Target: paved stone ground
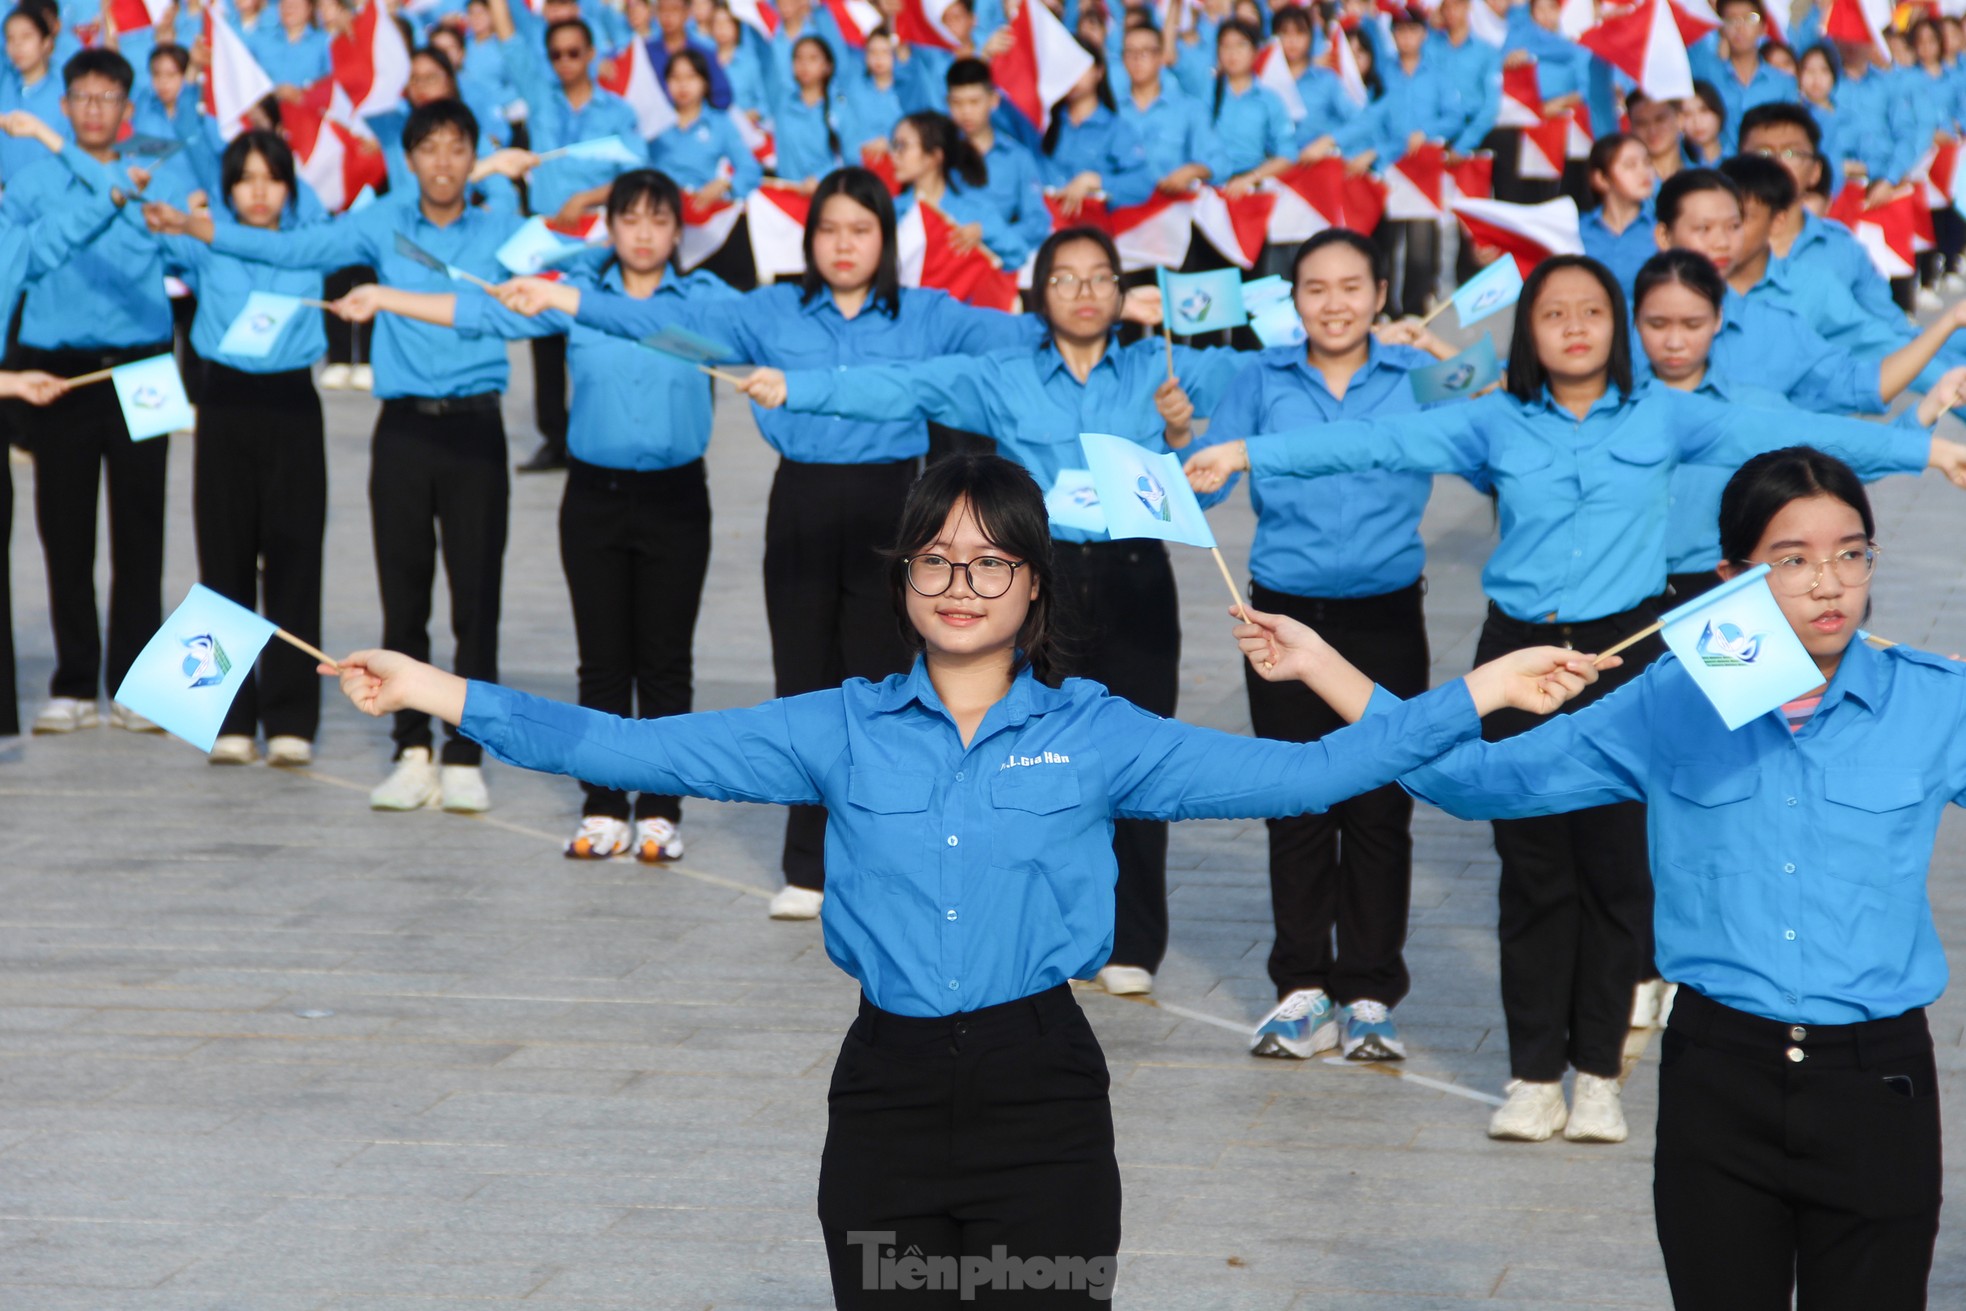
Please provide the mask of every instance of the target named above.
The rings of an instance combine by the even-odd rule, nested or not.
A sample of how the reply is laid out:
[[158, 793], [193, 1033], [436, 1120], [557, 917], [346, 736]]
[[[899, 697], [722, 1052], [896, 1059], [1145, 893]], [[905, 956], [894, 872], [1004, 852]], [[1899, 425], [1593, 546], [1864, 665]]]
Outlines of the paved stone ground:
[[[327, 713], [316, 771], [214, 770], [178, 741], [109, 732], [0, 745], [0, 1307], [24, 1311], [396, 1311], [824, 1306], [828, 1288], [812, 1205], [828, 1072], [857, 993], [824, 957], [817, 926], [767, 922], [780, 829], [776, 811], [689, 802], [686, 867], [577, 866], [557, 852], [578, 808], [574, 784], [492, 767], [492, 816], [372, 815], [361, 796], [385, 767], [386, 729], [336, 703]], [[1269, 921], [1260, 824], [1177, 825], [1172, 846], [1173, 947], [1154, 1006], [1083, 993], [1112, 1068], [1126, 1195], [1123, 1306], [1410, 1310], [1668, 1306], [1649, 1213], [1652, 1053], [1629, 1082], [1633, 1141], [1618, 1147], [1494, 1145], [1481, 1130], [1506, 1071], [1493, 939], [1495, 863], [1485, 829], [1421, 811], [1410, 949], [1416, 988], [1400, 1013], [1420, 1083], [1352, 1067], [1251, 1060], [1242, 1033], [1266, 1007]], [[702, 707], [750, 703], [770, 691], [759, 582], [760, 522], [772, 461], [740, 406], [725, 402], [711, 451], [717, 544], [698, 648]], [[1931, 476], [1879, 488], [1885, 556], [1876, 629], [1945, 651], [1966, 648], [1966, 583], [1957, 560], [1965, 503]], [[517, 687], [572, 698], [573, 646], [553, 530], [558, 478], [517, 480], [503, 632], [506, 678]], [[328, 645], [350, 650], [379, 631], [363, 490], [371, 401], [333, 396]], [[1481, 615], [1476, 573], [1493, 536], [1488, 502], [1444, 483], [1428, 521], [1437, 675], [1465, 670]], [[1176, 550], [1186, 630], [1183, 717], [1247, 732], [1241, 673], [1223, 630], [1223, 587], [1201, 552]], [[13, 561], [24, 707], [37, 706], [52, 660], [26, 484]], [[1933, 1012], [1955, 1143], [1966, 1141], [1966, 1004], [1947, 1000]], [[192, 580], [189, 438], [174, 441], [167, 592], [174, 601]], [[1942, 933], [1966, 940], [1966, 842], [1955, 816], [1932, 874]], [[1949, 1228], [1938, 1250], [1934, 1306], [1966, 1305], [1966, 1238]], [[1214, 515], [1231, 557], [1244, 557], [1252, 522], [1244, 500]], [[531, 450], [524, 365], [507, 408], [516, 458]]]

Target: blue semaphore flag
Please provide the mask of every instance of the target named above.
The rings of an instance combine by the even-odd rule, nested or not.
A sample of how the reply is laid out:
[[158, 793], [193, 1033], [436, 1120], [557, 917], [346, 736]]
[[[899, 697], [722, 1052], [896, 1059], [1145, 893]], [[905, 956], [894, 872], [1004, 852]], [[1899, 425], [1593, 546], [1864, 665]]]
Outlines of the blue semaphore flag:
[[1504, 256], [1488, 266], [1457, 289], [1451, 298], [1460, 326], [1467, 327], [1517, 302], [1524, 285], [1523, 278], [1514, 259]]
[[256, 290], [250, 293], [244, 306], [229, 326], [219, 346], [219, 353], [244, 358], [262, 358], [270, 354], [285, 328], [306, 305], [300, 297]]
[[1190, 335], [1240, 327], [1248, 322], [1240, 271], [1232, 268], [1196, 273], [1172, 273], [1163, 268], [1156, 271], [1162, 296], [1162, 311], [1169, 330], [1176, 335]]
[[1115, 539], [1134, 537], [1156, 538], [1212, 549], [1216, 544], [1209, 525], [1185, 474], [1178, 455], [1153, 452], [1125, 438], [1106, 434], [1081, 433], [1080, 441], [1109, 535]]
[[1732, 731], [1823, 684], [1823, 674], [1792, 629], [1765, 581], [1769, 566], [1761, 565], [1664, 614], [1662, 637]]
[[185, 599], [138, 655], [115, 694], [116, 700], [200, 749], [210, 752], [241, 685], [277, 627], [254, 612], [201, 585], [194, 585]]
[[1484, 334], [1474, 344], [1447, 360], [1408, 373], [1409, 383], [1416, 401], [1422, 405], [1465, 399], [1500, 379], [1502, 371], [1492, 338]]
[[196, 418], [172, 355], [166, 354], [117, 366], [108, 378], [116, 394], [131, 440], [136, 441], [150, 439], [193, 426]]

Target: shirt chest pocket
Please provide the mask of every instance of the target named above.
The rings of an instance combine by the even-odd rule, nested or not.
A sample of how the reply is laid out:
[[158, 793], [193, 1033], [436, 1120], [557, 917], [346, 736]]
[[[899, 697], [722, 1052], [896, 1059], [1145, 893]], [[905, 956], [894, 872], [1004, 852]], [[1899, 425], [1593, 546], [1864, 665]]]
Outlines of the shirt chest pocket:
[[1723, 879], [1762, 869], [1772, 861], [1778, 869], [1783, 857], [1767, 847], [1771, 834], [1755, 834], [1753, 799], [1759, 788], [1759, 779], [1750, 767], [1688, 762], [1674, 768], [1670, 785], [1675, 814], [1661, 826], [1666, 851], [1659, 853], [1678, 869], [1705, 879]]
[[1555, 456], [1549, 447], [1537, 440], [1523, 440], [1500, 445], [1491, 451], [1489, 458], [1489, 470], [1497, 486], [1513, 484], [1519, 486], [1549, 477]]
[[1656, 496], [1663, 498], [1674, 463], [1670, 458], [1671, 452], [1663, 437], [1649, 434], [1633, 439], [1615, 436], [1606, 450], [1609, 460], [1600, 466], [1600, 476], [1609, 481], [1609, 498], [1620, 503], [1632, 503], [1634, 489], [1642, 488], [1651, 489]]
[[1923, 861], [1906, 858], [1907, 851], [1930, 850], [1931, 834], [1920, 834], [1926, 790], [1916, 772], [1851, 764], [1828, 767], [1823, 776], [1824, 816], [1830, 837], [1827, 873], [1839, 879], [1870, 887], [1912, 881], [1924, 869]]
[[860, 888], [898, 894], [914, 879], [933, 867], [928, 851], [924, 819], [931, 797], [931, 781], [927, 776], [867, 766], [852, 765], [847, 786], [847, 806], [833, 810], [829, 847], [836, 841], [847, 848], [850, 859], [828, 863], [829, 883], [844, 879]]
[[992, 864], [1015, 865], [1027, 862], [1041, 866], [1067, 860], [1072, 838], [1092, 820], [1083, 806], [1079, 771], [1071, 764], [1048, 763], [1001, 770], [991, 782], [991, 799], [994, 810]]

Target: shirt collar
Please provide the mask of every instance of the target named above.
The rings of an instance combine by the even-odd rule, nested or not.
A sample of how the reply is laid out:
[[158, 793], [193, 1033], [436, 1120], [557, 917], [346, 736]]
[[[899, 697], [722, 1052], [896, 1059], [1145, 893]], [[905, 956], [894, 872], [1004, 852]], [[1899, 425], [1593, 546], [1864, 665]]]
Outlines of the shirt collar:
[[[1585, 415], [1586, 419], [1621, 408], [1630, 400], [1636, 397], [1646, 384], [1638, 381], [1630, 393], [1623, 392], [1613, 383], [1607, 382], [1606, 392], [1590, 408]], [[1557, 405], [1547, 384], [1539, 395], [1523, 407], [1528, 414], [1553, 414], [1574, 422], [1575, 416]]]
[[[1041, 383], [1048, 383], [1062, 373], [1077, 384], [1054, 340], [1047, 336], [1040, 355], [1038, 368]], [[1116, 371], [1118, 367], [1117, 356], [1119, 348], [1117, 340], [1118, 324], [1109, 333], [1107, 349], [1088, 375], [1088, 384], [1093, 373], [1108, 369]]]
[[1845, 698], [1855, 700], [1874, 713], [1882, 704], [1885, 677], [1884, 656], [1859, 636], [1851, 642], [1825, 692], [1818, 713], [1828, 711]]
[[[1309, 364], [1305, 347], [1300, 343], [1292, 346], [1266, 349], [1258, 354], [1257, 364], [1279, 372], [1300, 373], [1328, 395], [1330, 391], [1322, 373]], [[1347, 396], [1363, 380], [1376, 371], [1393, 367], [1377, 338], [1367, 334], [1367, 361], [1357, 372], [1348, 387]]]
[[[1070, 702], [1069, 694], [1039, 682], [1027, 665], [1016, 674], [1006, 695], [986, 716], [986, 721], [1001, 712], [1004, 727], [1021, 726], [1031, 715], [1044, 713]], [[928, 675], [924, 656], [918, 655], [906, 676], [886, 680], [880, 688], [876, 706], [877, 713], [891, 713], [916, 705], [934, 715], [947, 718], [948, 714]]]

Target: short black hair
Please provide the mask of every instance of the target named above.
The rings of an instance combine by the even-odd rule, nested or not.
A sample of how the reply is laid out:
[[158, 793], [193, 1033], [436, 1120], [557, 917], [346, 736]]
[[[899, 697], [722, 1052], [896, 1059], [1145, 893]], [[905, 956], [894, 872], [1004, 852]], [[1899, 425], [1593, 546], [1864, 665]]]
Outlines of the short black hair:
[[1385, 252], [1376, 242], [1347, 228], [1331, 227], [1317, 233], [1299, 245], [1292, 259], [1290, 280], [1294, 289], [1305, 261], [1328, 246], [1340, 245], [1350, 248], [1366, 260], [1375, 284], [1383, 284], [1389, 281], [1388, 262]]
[[596, 48], [596, 41], [592, 27], [583, 19], [561, 19], [550, 24], [545, 31], [544, 42], [549, 48], [553, 36], [560, 31], [570, 29], [578, 31], [585, 39], [590, 49]]
[[1796, 446], [1761, 453], [1747, 460], [1728, 481], [1722, 493], [1719, 518], [1720, 545], [1724, 559], [1743, 563], [1751, 556], [1773, 518], [1791, 502], [1826, 496], [1845, 502], [1858, 513], [1867, 539], [1875, 540], [1875, 519], [1862, 480], [1841, 460], [1812, 447]]
[[1719, 312], [1724, 306], [1727, 287], [1715, 264], [1704, 255], [1682, 248], [1671, 248], [1657, 253], [1646, 260], [1635, 277], [1631, 311], [1637, 316], [1649, 294], [1661, 285], [1681, 285], [1703, 297]]
[[994, 89], [994, 83], [989, 65], [980, 59], [966, 56], [952, 61], [945, 75], [945, 86], [949, 91], [961, 86], [981, 86]]
[[1794, 204], [1798, 197], [1796, 182], [1788, 169], [1772, 158], [1756, 154], [1735, 155], [1721, 163], [1720, 171], [1736, 185], [1744, 201], [1752, 200], [1773, 213], [1782, 213]]
[[402, 147], [406, 155], [412, 152], [424, 141], [437, 131], [447, 128], [455, 129], [475, 152], [479, 139], [479, 125], [473, 112], [459, 100], [440, 97], [411, 110], [402, 132]]
[[1048, 285], [1059, 249], [1073, 242], [1090, 242], [1098, 247], [1116, 277], [1125, 271], [1115, 241], [1107, 232], [1089, 225], [1078, 225], [1054, 232], [1042, 243], [1034, 257], [1031, 283], [1032, 293], [1026, 297], [1026, 310], [1044, 319], [1049, 328], [1048, 301], [1043, 291]]
[[5, 21], [11, 21], [16, 18], [20, 18], [33, 26], [44, 39], [52, 38], [61, 30], [58, 17], [51, 18], [48, 8], [40, 4], [25, 1], [7, 13]]
[[1770, 125], [1787, 125], [1797, 127], [1807, 134], [1813, 150], [1820, 150], [1822, 142], [1821, 128], [1814, 115], [1807, 107], [1797, 102], [1773, 101], [1754, 106], [1746, 110], [1741, 119], [1737, 139], [1744, 142], [1755, 129]]
[[74, 83], [84, 77], [95, 76], [116, 83], [127, 97], [134, 86], [134, 71], [128, 61], [118, 52], [104, 48], [86, 48], [70, 57], [63, 67], [64, 92], [73, 87]]
[[1629, 317], [1624, 296], [1616, 278], [1602, 263], [1586, 255], [1556, 255], [1542, 260], [1526, 279], [1516, 306], [1505, 381], [1510, 395], [1525, 403], [1538, 399], [1547, 385], [1548, 372], [1537, 350], [1532, 320], [1540, 294], [1552, 276], [1561, 271], [1579, 269], [1594, 277], [1610, 300], [1613, 335], [1608, 363], [1608, 383], [1628, 395], [1633, 389]]
[[147, 58], [147, 64], [153, 66], [160, 57], [166, 59], [174, 65], [180, 74], [188, 72], [190, 65], [190, 52], [184, 47], [175, 43], [166, 42], [155, 45]]
[[847, 166], [834, 170], [822, 178], [812, 197], [802, 239], [805, 269], [801, 277], [801, 303], [810, 303], [826, 286], [813, 251], [814, 240], [827, 201], [839, 194], [875, 215], [881, 232], [882, 246], [868, 300], [872, 308], [893, 318], [899, 313], [901, 295], [896, 244], [897, 223], [892, 198], [884, 182], [870, 170], [859, 166]]
[[1740, 189], [1733, 180], [1718, 170], [1709, 168], [1683, 169], [1669, 178], [1662, 184], [1655, 201], [1655, 212], [1658, 223], [1669, 228], [1675, 224], [1686, 199], [1692, 195], [1707, 191], [1723, 192], [1732, 196], [1738, 204], [1741, 197]]
[[286, 208], [291, 212], [297, 204], [298, 196], [295, 161], [290, 147], [278, 133], [262, 129], [250, 129], [242, 133], [227, 144], [221, 160], [221, 188], [225, 205], [232, 208], [232, 190], [242, 181], [248, 160], [255, 154], [261, 157], [275, 180], [287, 187]]

